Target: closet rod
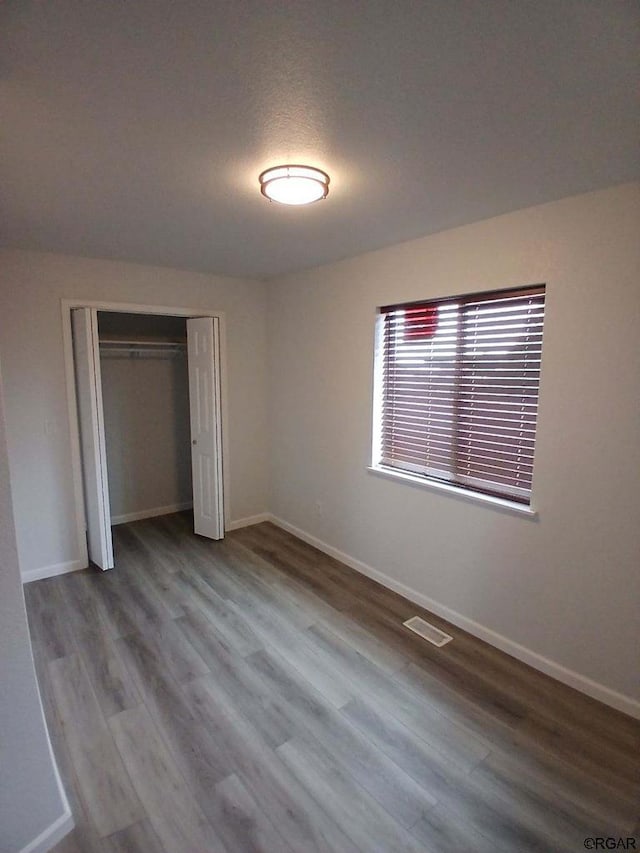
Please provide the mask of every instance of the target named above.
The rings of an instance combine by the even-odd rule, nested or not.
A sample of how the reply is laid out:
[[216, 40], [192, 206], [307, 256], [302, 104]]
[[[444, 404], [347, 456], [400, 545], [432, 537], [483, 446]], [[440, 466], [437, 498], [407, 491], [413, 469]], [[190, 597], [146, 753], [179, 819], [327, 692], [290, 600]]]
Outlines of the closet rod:
[[100, 338], [100, 347], [104, 344], [108, 346], [120, 346], [153, 347], [186, 347], [187, 341], [152, 341], [143, 339], [135, 340], [120, 338]]
[[153, 349], [158, 348], [169, 348], [173, 349], [178, 348], [186, 349], [186, 342], [182, 341], [161, 341], [129, 340], [103, 339], [98, 341], [101, 347], [126, 348], [149, 348]]
[[101, 340], [99, 344], [101, 354], [105, 357], [123, 357], [127, 356], [131, 358], [138, 357], [166, 357], [186, 355], [186, 342], [132, 341]]

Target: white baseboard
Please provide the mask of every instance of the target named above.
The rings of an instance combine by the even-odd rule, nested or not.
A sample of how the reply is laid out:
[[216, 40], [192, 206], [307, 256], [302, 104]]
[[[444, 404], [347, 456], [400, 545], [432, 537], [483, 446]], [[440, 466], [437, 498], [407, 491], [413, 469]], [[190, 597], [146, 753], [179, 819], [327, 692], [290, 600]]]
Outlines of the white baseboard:
[[68, 573], [87, 568], [87, 564], [81, 560], [75, 560], [66, 562], [42, 567], [36, 569], [28, 570], [22, 573], [22, 582], [23, 584], [38, 580]]
[[230, 521], [225, 524], [225, 531], [232, 531], [244, 527], [249, 526], [267, 521], [272, 520], [272, 516], [266, 512], [265, 512], [252, 516]]
[[640, 701], [615, 691], [529, 649], [455, 611], [343, 552], [301, 529], [271, 514], [266, 519], [330, 556], [403, 596], [409, 600], [506, 653], [561, 682], [632, 717], [640, 719]]
[[112, 527], [121, 524], [170, 514], [186, 510], [192, 508], [193, 504], [192, 501], [148, 509], [125, 514], [111, 517]]
[[74, 820], [71, 811], [67, 809], [62, 815], [27, 845], [21, 849], [20, 853], [47, 853], [74, 828]]

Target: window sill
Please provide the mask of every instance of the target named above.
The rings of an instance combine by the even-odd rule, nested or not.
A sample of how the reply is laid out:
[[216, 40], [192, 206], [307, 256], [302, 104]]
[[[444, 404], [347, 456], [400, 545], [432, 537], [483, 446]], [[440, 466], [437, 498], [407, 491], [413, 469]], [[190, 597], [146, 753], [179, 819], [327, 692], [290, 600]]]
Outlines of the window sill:
[[452, 497], [478, 503], [532, 519], [537, 519], [539, 513], [531, 507], [506, 499], [469, 491], [460, 487], [428, 480], [418, 475], [394, 470], [385, 467], [372, 465], [367, 468], [368, 472], [387, 479], [398, 481], [429, 490], [443, 492]]

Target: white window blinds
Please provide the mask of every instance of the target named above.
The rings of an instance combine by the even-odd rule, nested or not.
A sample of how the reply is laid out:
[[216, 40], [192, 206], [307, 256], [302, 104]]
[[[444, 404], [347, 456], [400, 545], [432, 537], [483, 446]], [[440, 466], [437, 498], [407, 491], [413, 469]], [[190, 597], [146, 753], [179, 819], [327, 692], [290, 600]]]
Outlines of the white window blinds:
[[426, 302], [391, 305], [379, 310], [378, 395], [378, 457], [373, 464], [409, 472], [472, 490], [530, 504], [541, 358], [545, 289], [540, 286]]

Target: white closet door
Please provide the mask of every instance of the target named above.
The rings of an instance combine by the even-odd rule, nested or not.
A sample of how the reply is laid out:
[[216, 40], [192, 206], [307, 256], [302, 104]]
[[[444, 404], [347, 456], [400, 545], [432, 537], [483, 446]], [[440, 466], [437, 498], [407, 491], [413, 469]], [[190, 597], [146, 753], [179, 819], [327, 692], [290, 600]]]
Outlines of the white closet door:
[[220, 347], [218, 318], [205, 317], [187, 320], [188, 361], [189, 383], [194, 521], [194, 533], [213, 539], [221, 539], [224, 535], [224, 518], [222, 460], [222, 434], [220, 392]]
[[73, 339], [77, 400], [78, 404], [89, 558], [104, 571], [114, 566], [107, 470], [97, 318], [97, 310], [88, 308], [81, 308], [72, 310]]

